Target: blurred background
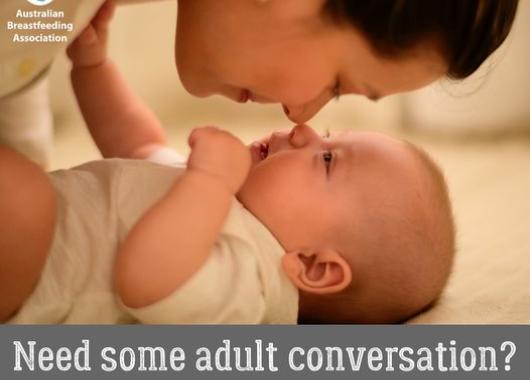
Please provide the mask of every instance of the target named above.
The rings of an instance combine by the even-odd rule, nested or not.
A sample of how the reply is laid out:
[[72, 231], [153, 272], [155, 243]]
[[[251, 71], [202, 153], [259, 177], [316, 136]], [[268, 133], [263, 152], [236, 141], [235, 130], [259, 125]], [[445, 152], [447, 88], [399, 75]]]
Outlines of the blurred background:
[[[454, 83], [446, 79], [426, 89], [406, 95], [389, 97], [374, 103], [357, 96], [343, 96], [340, 101], [329, 104], [310, 124], [318, 130], [364, 129], [377, 130], [410, 140], [425, 148], [445, 171], [453, 201], [458, 232], [458, 254], [453, 276], [438, 312], [420, 316], [416, 322], [530, 323], [530, 48], [527, 40], [530, 36], [530, 1], [522, 0], [512, 37], [476, 75], [463, 82]], [[219, 97], [196, 99], [187, 94], [179, 83], [173, 56], [176, 4], [172, 1], [151, 4], [120, 7], [112, 24], [110, 53], [132, 87], [156, 113], [166, 127], [172, 146], [183, 153], [187, 153], [186, 138], [193, 127], [201, 125], [216, 125], [230, 130], [247, 142], [264, 135], [274, 129], [292, 126], [278, 105], [237, 104]], [[52, 164], [53, 169], [70, 167], [100, 157], [86, 130], [78, 111], [69, 82], [69, 64], [64, 56], [54, 64], [51, 77], [51, 88], [56, 127], [56, 141]]]

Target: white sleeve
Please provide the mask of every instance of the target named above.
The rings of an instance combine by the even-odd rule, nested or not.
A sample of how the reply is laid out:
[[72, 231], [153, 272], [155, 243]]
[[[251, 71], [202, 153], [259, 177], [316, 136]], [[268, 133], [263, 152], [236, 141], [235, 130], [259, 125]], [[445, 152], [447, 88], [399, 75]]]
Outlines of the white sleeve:
[[129, 308], [121, 303], [123, 308], [142, 323], [151, 324], [257, 324], [263, 321], [265, 313], [265, 301], [259, 274], [257, 260], [253, 253], [232, 248], [239, 246], [238, 242], [230, 241], [225, 237], [216, 244], [210, 256], [201, 268], [181, 287], [165, 298], [153, 304], [140, 308]]
[[182, 155], [172, 148], [166, 147], [160, 147], [153, 151], [146, 159], [147, 160], [156, 163], [171, 166], [183, 166], [186, 162], [186, 157]]

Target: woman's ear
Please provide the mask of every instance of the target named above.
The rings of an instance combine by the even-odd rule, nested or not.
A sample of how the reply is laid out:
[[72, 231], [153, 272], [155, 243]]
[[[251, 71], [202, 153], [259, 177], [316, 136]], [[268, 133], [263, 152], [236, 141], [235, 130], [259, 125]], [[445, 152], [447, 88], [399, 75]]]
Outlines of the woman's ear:
[[282, 264], [284, 271], [291, 281], [297, 288], [306, 292], [317, 294], [327, 294], [336, 293], [347, 287], [352, 282], [352, 272], [350, 266], [342, 256], [337, 251], [331, 250], [323, 250], [315, 253], [308, 253], [296, 251], [292, 252], [287, 252], [282, 259]]

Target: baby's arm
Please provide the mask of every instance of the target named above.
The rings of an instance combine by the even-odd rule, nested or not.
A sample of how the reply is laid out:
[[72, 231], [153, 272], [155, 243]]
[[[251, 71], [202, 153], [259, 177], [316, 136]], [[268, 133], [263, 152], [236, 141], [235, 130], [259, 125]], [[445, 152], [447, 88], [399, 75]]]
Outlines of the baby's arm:
[[106, 48], [108, 29], [108, 24], [114, 12], [114, 4], [110, 1], [104, 4], [85, 31], [71, 44], [67, 51], [73, 65], [71, 75], [72, 83], [80, 109], [91, 134], [96, 144], [104, 157], [145, 158], [155, 149], [161, 145], [166, 145], [166, 137], [163, 129], [156, 117], [126, 84], [115, 65], [106, 55]]
[[115, 264], [115, 281], [117, 292], [126, 306], [136, 308], [149, 305], [171, 294], [197, 271], [207, 259], [225, 221], [235, 194], [244, 182], [250, 167], [250, 154], [247, 148], [236, 138], [230, 134], [212, 127], [195, 130], [190, 136], [189, 144], [192, 149], [186, 172], [176, 181], [168, 193], [153, 206], [139, 221], [130, 232], [120, 249]]

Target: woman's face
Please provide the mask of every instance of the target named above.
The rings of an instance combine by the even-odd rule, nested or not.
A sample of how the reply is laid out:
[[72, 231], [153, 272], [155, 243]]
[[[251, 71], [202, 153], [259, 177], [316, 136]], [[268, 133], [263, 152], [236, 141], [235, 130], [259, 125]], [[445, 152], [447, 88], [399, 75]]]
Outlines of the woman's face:
[[425, 43], [412, 50], [402, 59], [386, 59], [375, 54], [362, 34], [350, 25], [334, 23], [323, 11], [326, 0], [179, 0], [176, 52], [177, 65], [182, 83], [191, 94], [201, 97], [219, 94], [239, 102], [253, 101], [263, 103], [281, 103], [289, 119], [296, 123], [304, 123], [314, 116], [327, 102], [339, 95], [352, 94], [362, 95], [374, 100], [395, 93], [410, 91], [425, 86], [446, 74], [447, 66], [434, 43]]

